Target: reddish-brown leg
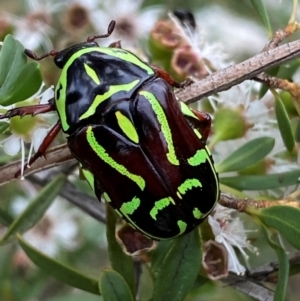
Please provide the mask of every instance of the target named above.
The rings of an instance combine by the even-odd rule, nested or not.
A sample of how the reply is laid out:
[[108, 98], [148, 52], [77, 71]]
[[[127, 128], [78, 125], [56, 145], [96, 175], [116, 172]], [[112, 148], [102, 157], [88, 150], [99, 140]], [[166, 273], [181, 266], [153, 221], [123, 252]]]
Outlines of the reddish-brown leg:
[[206, 142], [208, 138], [210, 132], [211, 126], [211, 119], [210, 115], [204, 112], [201, 112], [197, 110], [193, 109], [190, 108], [193, 113], [195, 114], [198, 119], [198, 121], [196, 122], [194, 122], [194, 127], [199, 130], [202, 136], [202, 139]]
[[[39, 158], [43, 156], [45, 157], [46, 150], [47, 150], [50, 145], [61, 129], [61, 125], [60, 121], [56, 121], [58, 122], [53, 126], [44, 139], [42, 143], [36, 153], [30, 159], [27, 166], [24, 167], [24, 171], [33, 163]], [[21, 170], [19, 170], [15, 175], [15, 177], [19, 177], [21, 174]]]
[[156, 66], [151, 65], [151, 67], [155, 72], [158, 77], [162, 78], [169, 84], [174, 87], [179, 88], [183, 88], [189, 85], [193, 82], [191, 79], [187, 79], [181, 83], [176, 81], [169, 73], [162, 69]]
[[11, 118], [15, 116], [19, 116], [22, 117], [26, 115], [31, 115], [33, 116], [38, 114], [45, 113], [56, 110], [55, 105], [51, 103], [47, 103], [49, 104], [43, 104], [28, 106], [16, 108], [10, 110], [5, 113], [6, 114], [0, 115], [0, 119], [9, 118]]

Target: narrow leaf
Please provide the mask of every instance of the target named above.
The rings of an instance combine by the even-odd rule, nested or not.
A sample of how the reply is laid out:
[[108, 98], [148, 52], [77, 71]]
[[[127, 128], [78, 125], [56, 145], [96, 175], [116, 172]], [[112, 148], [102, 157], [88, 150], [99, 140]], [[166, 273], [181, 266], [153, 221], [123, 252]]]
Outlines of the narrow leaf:
[[273, 36], [272, 35], [271, 25], [270, 24], [268, 15], [265, 7], [264, 2], [263, 0], [250, 0], [254, 8], [258, 14], [262, 21], [268, 33], [269, 37]]
[[230, 177], [220, 177], [220, 181], [222, 184], [238, 190], [262, 190], [288, 186], [293, 185], [299, 185], [300, 170], [290, 171], [291, 172], [273, 174], [263, 175], [236, 176]]
[[108, 249], [110, 261], [113, 269], [119, 273], [126, 281], [133, 295], [135, 295], [134, 267], [132, 258], [125, 254], [119, 244], [116, 240], [115, 233], [116, 229], [115, 224], [116, 226], [116, 215], [114, 210], [108, 203], [106, 207], [107, 211], [107, 222], [106, 231], [108, 243]]
[[237, 171], [245, 168], [256, 163], [266, 157], [269, 152], [273, 149], [275, 142], [274, 138], [268, 137], [261, 137], [250, 141], [242, 146], [231, 154], [222, 162], [215, 167], [220, 174], [222, 172]]
[[273, 206], [268, 208], [256, 210], [250, 209], [248, 212], [253, 215], [254, 215], [265, 225], [272, 228], [276, 229], [280, 234], [284, 236], [289, 243], [296, 249], [300, 250], [300, 229], [299, 225], [300, 217], [300, 209], [292, 207], [286, 206]]
[[277, 121], [280, 133], [284, 143], [287, 150], [291, 152], [294, 148], [295, 144], [295, 141], [291, 125], [290, 120], [285, 107], [282, 101], [278, 95], [277, 95], [275, 99], [275, 109]]
[[36, 224], [42, 217], [48, 208], [59, 193], [63, 186], [65, 182], [66, 176], [61, 174], [56, 177], [46, 186], [42, 190], [38, 195], [27, 207], [14, 221], [10, 226], [7, 231], [2, 238], [0, 242], [0, 245], [6, 243], [15, 236], [16, 233], [23, 233], [28, 230]]
[[100, 290], [104, 301], [134, 301], [133, 297], [127, 284], [123, 277], [118, 273], [116, 271], [110, 270], [105, 270], [102, 275], [99, 285]]
[[288, 283], [289, 275], [289, 261], [286, 252], [282, 247], [282, 246], [278, 244], [273, 240], [271, 239], [270, 234], [268, 230], [265, 226], [262, 226], [261, 228], [265, 238], [270, 247], [273, 248], [277, 255], [278, 259], [279, 266], [278, 279], [274, 295], [274, 301], [282, 301], [286, 300], [287, 287]]
[[201, 262], [201, 247], [198, 230], [196, 228], [193, 232], [178, 238], [164, 260], [157, 276], [154, 288], [153, 301], [164, 301], [166, 300], [179, 301], [183, 300], [193, 286], [198, 274]]
[[59, 262], [38, 251], [38, 250], [29, 244], [23, 239], [21, 235], [17, 234], [17, 238], [20, 245], [30, 259], [39, 267], [64, 283], [76, 288], [95, 294], [100, 295], [97, 279], [90, 278], [67, 266], [66, 266]]
[[160, 241], [157, 246], [153, 252], [153, 254], [151, 262], [151, 270], [154, 274], [158, 273], [162, 265], [162, 263], [165, 258], [165, 257], [167, 254], [171, 249], [174, 243], [176, 243], [176, 240], [163, 240], [165, 241]]
[[295, 139], [298, 144], [300, 141], [300, 120], [298, 120], [295, 132]]

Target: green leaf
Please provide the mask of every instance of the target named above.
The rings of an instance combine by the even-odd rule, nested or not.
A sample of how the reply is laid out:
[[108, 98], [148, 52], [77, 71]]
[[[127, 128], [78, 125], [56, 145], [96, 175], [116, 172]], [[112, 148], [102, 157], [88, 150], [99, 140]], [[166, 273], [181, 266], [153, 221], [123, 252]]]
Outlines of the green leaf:
[[172, 247], [175, 242], [176, 244], [176, 240], [162, 240], [164, 241], [160, 241], [157, 246], [153, 252], [153, 254], [151, 262], [151, 270], [154, 274], [158, 273], [162, 265], [163, 260], [164, 260], [166, 255]]
[[23, 233], [28, 230], [36, 224], [42, 217], [48, 208], [59, 193], [64, 185], [66, 179], [66, 175], [61, 174], [56, 177], [46, 186], [42, 190], [37, 196], [27, 207], [14, 221], [10, 226], [7, 231], [2, 238], [0, 242], [0, 245], [8, 242], [14, 237], [16, 233]]
[[272, 35], [271, 25], [270, 24], [268, 15], [265, 7], [264, 2], [263, 0], [250, 0], [254, 8], [258, 14], [262, 21], [268, 33], [269, 37], [273, 36]]
[[100, 280], [99, 287], [104, 301], [134, 301], [134, 299], [126, 282], [122, 276], [117, 272], [112, 270], [105, 270], [102, 275], [101, 279]]
[[295, 132], [295, 139], [298, 144], [300, 141], [300, 120], [298, 120]]
[[31, 62], [27, 63], [27, 59], [24, 53], [24, 48], [21, 43], [16, 40], [9, 34], [5, 39], [0, 54], [0, 105], [5, 106], [10, 105], [28, 98], [35, 94], [41, 86], [42, 82], [42, 78], [39, 65], [37, 62]]
[[61, 281], [73, 287], [95, 294], [100, 295], [97, 279], [90, 278], [67, 266], [40, 252], [29, 244], [23, 239], [21, 235], [17, 234], [17, 238], [20, 245], [30, 259], [40, 268]]
[[24, 48], [20, 42], [14, 39], [12, 35], [7, 35], [4, 40], [1, 50], [0, 55], [0, 87], [6, 86], [8, 82], [12, 82], [15, 76], [26, 64], [27, 59], [24, 53]]
[[167, 301], [165, 300], [179, 301], [183, 300], [193, 286], [200, 268], [202, 255], [201, 250], [201, 245], [199, 237], [198, 229], [193, 230], [195, 231], [181, 237], [177, 238], [169, 252], [166, 256], [158, 273], [154, 288], [153, 301]]
[[300, 209], [288, 206], [283, 206], [277, 205], [279, 206], [273, 206], [268, 208], [256, 210], [250, 209], [246, 211], [256, 217], [265, 225], [272, 228], [276, 229], [280, 234], [284, 236], [289, 243], [296, 249], [300, 250], [300, 229], [299, 225], [300, 217]]
[[291, 125], [290, 120], [285, 107], [281, 99], [278, 94], [275, 98], [275, 109], [277, 121], [280, 133], [284, 143], [287, 150], [291, 152], [294, 148], [295, 144], [295, 141]]
[[116, 226], [115, 228], [116, 222], [116, 215], [114, 210], [108, 203], [106, 207], [107, 217], [106, 215], [107, 222], [106, 231], [108, 243], [108, 249], [110, 261], [113, 269], [117, 271], [126, 281], [133, 295], [135, 295], [135, 288], [134, 267], [132, 258], [124, 253], [121, 247], [117, 241], [115, 236]]
[[248, 142], [235, 151], [230, 155], [222, 162], [215, 167], [219, 173], [224, 172], [235, 171], [243, 169], [247, 167], [256, 163], [266, 157], [266, 156], [273, 148], [275, 143], [275, 139], [268, 137], [260, 137]]
[[26, 99], [34, 94], [38, 91], [41, 86], [42, 82], [42, 78], [40, 70], [40, 65], [35, 62], [29, 62], [24, 67], [17, 76], [15, 80], [16, 85], [12, 86], [8, 94], [10, 94], [10, 101], [7, 96], [6, 102], [2, 105], [9, 105], [17, 102], [16, 100], [20, 101]]
[[1, 224], [7, 227], [13, 222], [13, 217], [8, 213], [2, 209], [0, 207], [0, 224]]
[[278, 279], [274, 295], [274, 301], [282, 301], [286, 300], [286, 295], [289, 276], [289, 262], [287, 254], [285, 250], [278, 244], [273, 240], [271, 239], [270, 234], [267, 228], [263, 226], [261, 228], [265, 238], [270, 247], [273, 248], [276, 253], [278, 258], [279, 268]]
[[300, 170], [295, 170], [289, 172], [273, 174], [263, 175], [256, 175], [242, 176], [242, 175], [230, 177], [221, 177], [220, 180], [222, 184], [238, 190], [262, 190], [288, 186], [293, 185], [299, 185]]

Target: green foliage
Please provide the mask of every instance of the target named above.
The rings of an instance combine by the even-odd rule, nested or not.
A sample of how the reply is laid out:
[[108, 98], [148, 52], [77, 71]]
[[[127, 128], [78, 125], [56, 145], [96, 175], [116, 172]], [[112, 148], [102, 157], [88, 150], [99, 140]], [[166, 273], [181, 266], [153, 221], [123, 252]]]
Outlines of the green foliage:
[[266, 227], [262, 225], [261, 228], [265, 238], [267, 242], [274, 251], [276, 252], [278, 260], [279, 266], [278, 280], [278, 284], [275, 291], [274, 297], [274, 301], [282, 301], [286, 300], [286, 295], [288, 282], [289, 272], [289, 262], [287, 254], [283, 247], [272, 239], [270, 231]]
[[40, 252], [29, 244], [18, 234], [17, 235], [18, 241], [20, 245], [30, 259], [39, 267], [53, 276], [65, 283], [69, 285], [85, 291], [89, 292], [93, 294], [100, 294], [98, 287], [98, 283], [97, 280], [86, 276], [67, 266]]
[[226, 158], [220, 164], [216, 165], [216, 168], [219, 173], [224, 172], [237, 171], [243, 169], [252, 165], [256, 163], [266, 157], [274, 147], [275, 141], [273, 138], [267, 137], [260, 137], [246, 143]]
[[277, 121], [281, 136], [287, 149], [287, 150], [291, 152], [294, 148], [295, 144], [295, 140], [292, 129], [289, 117], [285, 107], [279, 95], [277, 93], [275, 100], [275, 108]]
[[122, 300], [123, 301], [134, 301], [134, 299], [131, 293], [128, 285], [123, 277], [117, 272], [113, 270], [107, 270], [103, 271], [102, 276], [99, 283], [99, 287], [101, 292], [103, 296], [103, 300], [106, 301]]
[[270, 189], [275, 188], [281, 187], [285, 187], [298, 184], [300, 175], [300, 170], [296, 170], [292, 171], [275, 174], [259, 175], [243, 175], [228, 177], [221, 177], [220, 179], [221, 183], [228, 186], [238, 190], [253, 190], [253, 191]]
[[133, 295], [135, 294], [134, 279], [134, 268], [132, 259], [127, 255], [123, 251], [116, 239], [115, 233], [116, 229], [115, 224], [116, 226], [116, 214], [114, 210], [107, 204], [106, 208], [107, 216], [107, 233], [108, 249], [110, 261], [113, 269], [116, 271], [125, 279], [130, 290]]
[[49, 183], [27, 207], [19, 217], [15, 219], [8, 229], [4, 236], [0, 239], [0, 245], [8, 242], [15, 237], [16, 233], [24, 233], [36, 224], [42, 217], [48, 208], [52, 203], [57, 196], [64, 185], [66, 179], [65, 175], [60, 174]]
[[272, 35], [272, 32], [270, 23], [267, 11], [263, 0], [251, 0], [251, 3], [261, 19], [268, 33], [269, 37], [273, 36]]
[[40, 65], [36, 62], [27, 62], [27, 59], [24, 53], [24, 48], [20, 42], [14, 39], [11, 35], [7, 35], [2, 46], [0, 54], [0, 105], [7, 106], [27, 99], [37, 92], [41, 86], [42, 82], [42, 78], [40, 70]]
[[192, 287], [199, 271], [202, 257], [201, 246], [198, 231], [197, 229], [192, 232], [177, 239], [173, 243], [167, 254], [166, 254], [158, 271], [155, 283], [153, 295], [153, 301], [157, 301], [170, 300], [179, 301], [183, 300]]
[[273, 206], [268, 208], [255, 211], [250, 210], [250, 213], [255, 215], [263, 224], [269, 228], [273, 228], [277, 230], [280, 234], [284, 236], [289, 243], [296, 249], [300, 250], [300, 239], [299, 241], [300, 233], [299, 223], [300, 217], [300, 209], [286, 206]]

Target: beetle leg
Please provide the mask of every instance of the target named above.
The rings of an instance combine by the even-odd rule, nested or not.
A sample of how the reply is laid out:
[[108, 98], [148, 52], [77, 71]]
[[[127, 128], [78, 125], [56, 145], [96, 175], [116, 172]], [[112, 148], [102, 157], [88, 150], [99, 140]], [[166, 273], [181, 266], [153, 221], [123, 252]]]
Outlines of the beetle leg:
[[[60, 121], [57, 121], [57, 122], [50, 130], [44, 139], [42, 143], [36, 153], [30, 159], [27, 165], [26, 167], [25, 165], [24, 171], [28, 168], [29, 168], [32, 163], [33, 163], [39, 158], [43, 156], [45, 157], [46, 150], [47, 150], [50, 145], [61, 129], [61, 125]], [[19, 170], [15, 175], [15, 177], [19, 177], [21, 173], [21, 170]]]
[[194, 128], [195, 128], [199, 130], [202, 136], [202, 139], [206, 142], [210, 132], [211, 126], [211, 119], [210, 115], [204, 112], [201, 112], [197, 110], [190, 108], [190, 109], [196, 116], [198, 120], [196, 122], [193, 118], [193, 123], [192, 121]]
[[192, 83], [193, 83], [193, 80], [189, 78], [182, 82], [181, 83], [176, 81], [169, 73], [162, 69], [158, 67], [151, 65], [151, 67], [155, 72], [157, 76], [163, 79], [169, 84], [174, 87], [179, 88], [184, 88], [188, 86]]
[[9, 110], [6, 113], [2, 115], [0, 115], [0, 119], [11, 118], [17, 116], [18, 116], [22, 117], [26, 115], [30, 115], [34, 116], [38, 114], [50, 112], [56, 110], [55, 105], [54, 103], [49, 103], [47, 104], [43, 104], [28, 106], [16, 108]]

